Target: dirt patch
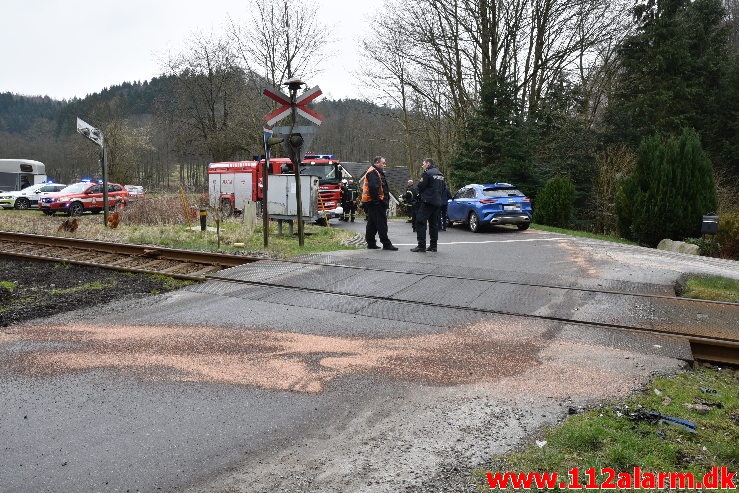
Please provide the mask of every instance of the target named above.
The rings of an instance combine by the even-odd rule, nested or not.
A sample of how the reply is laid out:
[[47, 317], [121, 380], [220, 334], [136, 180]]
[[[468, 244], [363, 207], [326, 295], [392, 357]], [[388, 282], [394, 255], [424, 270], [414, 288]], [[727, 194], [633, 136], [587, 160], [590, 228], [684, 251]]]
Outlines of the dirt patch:
[[0, 327], [5, 327], [32, 319], [48, 317], [76, 309], [92, 309], [97, 305], [128, 297], [132, 298], [169, 291], [184, 285], [162, 277], [127, 273], [92, 267], [41, 261], [20, 260], [0, 257]]
[[321, 392], [327, 383], [339, 377], [354, 374], [380, 373], [394, 380], [419, 382], [427, 385], [442, 386], [476, 383], [514, 374], [538, 364], [536, 358], [543, 345], [531, 338], [510, 335], [518, 332], [509, 326], [502, 337], [500, 327], [485, 323], [440, 334], [393, 338], [371, 338], [331, 337], [273, 331], [240, 330], [202, 327], [172, 327], [53, 325], [22, 327], [0, 338], [0, 342], [34, 347], [34, 351], [22, 352], [8, 360], [6, 371], [33, 376], [43, 376], [102, 368], [135, 374], [137, 378], [163, 380], [244, 385], [270, 389], [304, 392]]

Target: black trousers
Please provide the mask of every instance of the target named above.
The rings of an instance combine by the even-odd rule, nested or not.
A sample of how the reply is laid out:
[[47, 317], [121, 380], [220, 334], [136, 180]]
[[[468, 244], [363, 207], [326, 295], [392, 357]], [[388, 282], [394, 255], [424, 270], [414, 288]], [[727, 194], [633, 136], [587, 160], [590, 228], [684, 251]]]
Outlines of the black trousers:
[[366, 233], [365, 238], [368, 246], [377, 246], [375, 236], [378, 235], [382, 246], [391, 246], [392, 243], [388, 237], [388, 228], [386, 210], [383, 204], [366, 203], [363, 205], [367, 218]]
[[416, 217], [415, 227], [417, 235], [418, 246], [422, 248], [426, 248], [426, 230], [428, 224], [429, 236], [429, 248], [437, 248], [439, 226], [440, 222], [440, 206], [435, 206], [429, 203], [421, 202]]

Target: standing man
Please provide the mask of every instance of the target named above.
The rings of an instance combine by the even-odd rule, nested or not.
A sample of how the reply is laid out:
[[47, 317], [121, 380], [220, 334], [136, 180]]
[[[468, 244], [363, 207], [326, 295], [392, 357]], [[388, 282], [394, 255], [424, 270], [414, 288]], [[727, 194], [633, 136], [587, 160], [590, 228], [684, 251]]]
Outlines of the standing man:
[[[414, 252], [437, 252], [438, 233], [440, 220], [440, 210], [446, 199], [446, 183], [444, 177], [435, 165], [432, 159], [428, 158], [423, 161], [422, 167], [423, 171], [418, 188], [418, 195], [419, 207], [416, 219], [416, 229], [418, 245], [410, 250]], [[426, 249], [426, 230], [427, 224], [429, 231], [430, 246]]]
[[351, 177], [347, 184], [342, 187], [342, 206], [344, 211], [341, 220], [354, 222], [357, 209], [357, 202], [359, 193], [358, 188]]
[[410, 214], [410, 219], [409, 221], [412, 225], [413, 232], [416, 228], [415, 224], [418, 206], [418, 202], [417, 198], [418, 194], [418, 189], [414, 185], [413, 179], [409, 179], [403, 196], [403, 199]]
[[377, 155], [373, 160], [372, 166], [366, 171], [362, 194], [362, 204], [367, 217], [366, 233], [365, 237], [368, 249], [379, 249], [375, 236], [378, 234], [383, 250], [398, 251], [397, 247], [393, 246], [388, 236], [387, 213], [389, 206], [389, 189], [384, 171], [386, 164], [385, 158]]
[[347, 221], [348, 213], [347, 214], [348, 202], [348, 196], [347, 185], [348, 183], [346, 179], [341, 180], [340, 193], [340, 198], [342, 209], [342, 214], [339, 220], [342, 221]]
[[444, 197], [444, 201], [441, 207], [440, 212], [440, 230], [446, 231], [448, 219], [448, 200], [453, 198], [448, 187], [449, 186], [445, 186]]

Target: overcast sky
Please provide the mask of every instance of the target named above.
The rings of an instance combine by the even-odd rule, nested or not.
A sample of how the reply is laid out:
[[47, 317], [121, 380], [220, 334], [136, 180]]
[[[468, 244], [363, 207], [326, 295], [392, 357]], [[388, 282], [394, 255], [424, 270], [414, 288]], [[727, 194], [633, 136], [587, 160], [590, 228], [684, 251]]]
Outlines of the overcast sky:
[[[0, 91], [28, 95], [46, 95], [56, 99], [81, 98], [122, 82], [145, 81], [161, 74], [169, 53], [181, 53], [187, 39], [197, 32], [209, 33], [223, 31], [229, 17], [244, 22], [249, 18], [247, 0], [224, 0], [99, 0], [95, 2], [72, 2], [64, 0], [1, 0], [0, 17]], [[322, 23], [331, 27], [328, 34], [336, 41], [328, 51], [334, 54], [323, 73], [314, 78], [307, 74], [300, 74], [309, 86], [320, 86], [325, 96], [332, 99], [363, 96], [351, 72], [356, 71], [361, 59], [356, 55], [361, 38], [370, 33], [369, 19], [382, 6], [382, 0], [315, 0]]]

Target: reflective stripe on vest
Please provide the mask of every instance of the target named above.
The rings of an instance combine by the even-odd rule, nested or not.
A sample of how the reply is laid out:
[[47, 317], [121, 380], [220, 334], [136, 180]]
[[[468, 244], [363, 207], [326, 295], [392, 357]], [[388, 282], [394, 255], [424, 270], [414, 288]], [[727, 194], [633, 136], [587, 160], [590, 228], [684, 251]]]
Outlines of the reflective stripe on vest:
[[370, 195], [369, 190], [368, 178], [367, 175], [371, 172], [377, 173], [380, 185], [379, 192], [379, 199], [384, 201], [384, 191], [382, 182], [382, 178], [378, 170], [372, 165], [365, 174], [365, 179], [363, 184], [362, 195], [362, 202], [370, 202], [373, 200]]

